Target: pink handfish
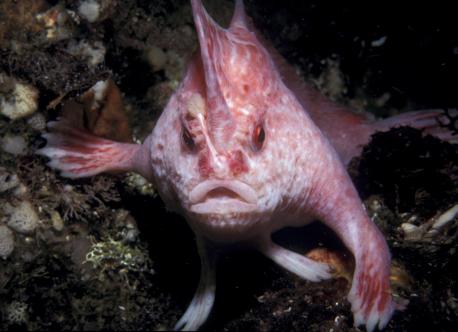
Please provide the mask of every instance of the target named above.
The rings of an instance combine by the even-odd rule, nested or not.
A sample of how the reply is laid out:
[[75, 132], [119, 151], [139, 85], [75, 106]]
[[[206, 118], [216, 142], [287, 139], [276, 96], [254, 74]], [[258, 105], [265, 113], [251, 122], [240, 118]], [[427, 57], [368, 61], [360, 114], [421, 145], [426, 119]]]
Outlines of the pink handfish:
[[49, 124], [50, 133], [46, 134], [47, 146], [37, 152], [50, 158], [49, 166], [61, 171], [62, 175], [71, 178], [85, 177], [112, 171], [135, 171], [151, 181], [168, 207], [182, 215], [196, 234], [201, 262], [201, 277], [194, 298], [175, 328], [186, 330], [197, 330], [209, 316], [215, 297], [215, 247], [235, 243], [249, 244], [287, 270], [309, 281], [318, 281], [332, 277], [329, 266], [272, 243], [271, 234], [284, 227], [305, 225], [314, 220], [320, 220], [337, 234], [354, 256], [356, 264], [351, 288], [348, 296], [354, 316], [354, 326], [365, 325], [368, 331], [386, 326], [395, 308], [390, 289], [390, 253], [384, 237], [368, 216], [360, 198], [345, 168], [350, 159], [359, 153], [375, 131], [385, 131], [396, 125], [408, 125], [422, 129], [445, 140], [453, 140], [453, 135], [436, 120], [444, 114], [437, 110], [413, 112], [375, 122], [364, 114], [357, 114], [328, 100], [303, 82], [286, 62], [254, 29], [241, 0], [236, 0], [234, 16], [227, 30], [221, 27], [207, 14], [200, 0], [191, 0], [193, 16], [201, 50], [191, 60], [180, 86], [172, 96], [151, 133], [142, 145], [119, 143], [95, 136], [89, 132], [75, 127], [64, 119]]

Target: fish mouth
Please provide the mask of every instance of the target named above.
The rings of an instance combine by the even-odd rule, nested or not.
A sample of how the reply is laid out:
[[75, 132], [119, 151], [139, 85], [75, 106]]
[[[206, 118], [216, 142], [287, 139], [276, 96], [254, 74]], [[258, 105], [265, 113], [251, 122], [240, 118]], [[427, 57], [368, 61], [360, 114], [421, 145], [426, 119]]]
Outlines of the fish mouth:
[[198, 184], [190, 193], [189, 197], [191, 205], [190, 210], [195, 213], [200, 214], [215, 214], [238, 213], [243, 213], [250, 212], [256, 209], [257, 205], [257, 194], [249, 185], [237, 180], [208, 180]]

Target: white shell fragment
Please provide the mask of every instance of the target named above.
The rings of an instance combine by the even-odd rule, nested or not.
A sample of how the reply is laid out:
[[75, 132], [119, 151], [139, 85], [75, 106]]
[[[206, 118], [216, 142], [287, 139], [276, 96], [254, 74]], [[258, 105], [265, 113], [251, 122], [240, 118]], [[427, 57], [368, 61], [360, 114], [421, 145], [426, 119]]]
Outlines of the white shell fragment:
[[193, 117], [197, 118], [199, 114], [205, 115], [206, 111], [206, 106], [205, 102], [203, 98], [200, 94], [196, 93], [189, 98], [188, 103], [188, 111]]
[[69, 44], [67, 48], [68, 53], [72, 54], [72, 55], [86, 60], [89, 66], [96, 66], [104, 61], [106, 52], [106, 49], [102, 42], [98, 41], [90, 42], [83, 40], [79, 42], [73, 41], [72, 40]]
[[404, 223], [400, 225], [403, 232], [405, 240], [410, 240], [412, 241], [421, 239], [423, 232], [421, 228], [421, 227], [415, 225], [410, 223]]
[[32, 205], [29, 201], [21, 201], [17, 206], [13, 206], [9, 204], [5, 206], [4, 211], [9, 215], [9, 219], [7, 223], [9, 227], [17, 232], [26, 234], [34, 231], [37, 227], [39, 223], [39, 218], [37, 213]]
[[440, 231], [442, 229], [448, 224], [453, 221], [458, 214], [458, 203], [438, 217], [427, 234], [430, 235], [434, 235]]
[[116, 7], [117, 0], [80, 0], [77, 8], [77, 12], [79, 16], [90, 23], [100, 22], [109, 17], [113, 12], [112, 10], [115, 5]]
[[94, 94], [91, 107], [92, 109], [96, 109], [100, 108], [103, 103], [107, 93], [108, 85], [109, 87], [108, 80], [105, 81], [98, 81], [95, 85], [91, 87], [89, 91], [92, 91]]
[[12, 87], [6, 91], [0, 90], [0, 113], [12, 120], [14, 120], [22, 118], [32, 114], [38, 109], [38, 93], [37, 89], [30, 85], [18, 82], [16, 79], [9, 77], [0, 73], [0, 85], [9, 85]]
[[383, 45], [383, 43], [384, 45], [387, 39], [387, 36], [383, 36], [377, 39], [372, 41], [371, 44], [372, 47], [379, 47]]
[[4, 225], [0, 225], [0, 258], [4, 259], [8, 258], [13, 251], [14, 249], [14, 235], [12, 231], [6, 226]]
[[80, 16], [87, 20], [88, 22], [92, 23], [97, 21], [100, 15], [100, 4], [95, 0], [87, 0], [85, 1], [81, 1], [80, 4], [77, 9]]
[[434, 238], [438, 236], [441, 231], [448, 225], [454, 221], [456, 221], [458, 216], [458, 204], [455, 205], [440, 215], [436, 217], [430, 219], [426, 222], [419, 226], [413, 224], [408, 222], [401, 224], [401, 229], [403, 233], [405, 240], [412, 241], [430, 241]]

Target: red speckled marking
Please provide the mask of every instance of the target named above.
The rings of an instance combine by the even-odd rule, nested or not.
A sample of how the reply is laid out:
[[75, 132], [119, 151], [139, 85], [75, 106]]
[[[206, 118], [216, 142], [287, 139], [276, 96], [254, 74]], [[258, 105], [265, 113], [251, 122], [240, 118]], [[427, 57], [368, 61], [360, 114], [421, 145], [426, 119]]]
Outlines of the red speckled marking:
[[[125, 146], [121, 145], [100, 147], [81, 145], [67, 143], [63, 148], [59, 149], [64, 152], [68, 152], [70, 154], [57, 158], [62, 167], [67, 167], [71, 165], [75, 167], [65, 170], [71, 173], [80, 175], [102, 169], [110, 169], [115, 170], [122, 165], [124, 161], [129, 159], [133, 150], [129, 149], [124, 150]], [[92, 140], [90, 144], [97, 144], [98, 140]], [[73, 153], [78, 153], [81, 155], [70, 155]], [[86, 157], [92, 155], [92, 158]]]
[[370, 314], [370, 312], [374, 306], [374, 301], [379, 300], [376, 309], [380, 312], [384, 311], [390, 299], [390, 288], [388, 278], [381, 278], [379, 274], [374, 274], [374, 269], [376, 269], [376, 265], [374, 261], [367, 263], [369, 255], [365, 254], [360, 260], [363, 262], [364, 270], [360, 275], [358, 279], [358, 284], [357, 295], [361, 300], [361, 307], [363, 311], [363, 315], [367, 318]]
[[201, 176], [205, 178], [209, 176], [213, 171], [213, 169], [210, 164], [209, 159], [208, 151], [202, 151], [199, 156], [198, 163], [199, 171]]
[[231, 170], [231, 171], [234, 175], [238, 175], [244, 172], [248, 172], [248, 166], [242, 153], [240, 150], [237, 150], [230, 154], [229, 161], [229, 166]]
[[73, 156], [66, 156], [59, 159], [62, 163], [71, 164], [85, 164], [89, 162], [88, 160], [81, 157]]
[[377, 308], [379, 311], [383, 311], [387, 304], [390, 299], [391, 294], [390, 289], [390, 287], [387, 282], [384, 282], [383, 285], [383, 294], [381, 299], [379, 303]]
[[370, 313], [370, 309], [371, 311], [372, 307], [371, 303], [376, 299], [380, 289], [380, 284], [379, 280], [370, 278], [365, 282], [369, 282], [369, 290], [366, 295], [363, 304], [364, 309], [365, 308], [364, 313], [367, 317]]

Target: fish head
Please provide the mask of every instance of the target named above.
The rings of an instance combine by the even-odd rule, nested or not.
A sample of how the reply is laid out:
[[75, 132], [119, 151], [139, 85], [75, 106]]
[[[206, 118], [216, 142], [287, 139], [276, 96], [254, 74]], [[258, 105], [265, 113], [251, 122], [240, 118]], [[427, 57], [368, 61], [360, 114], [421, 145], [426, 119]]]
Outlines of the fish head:
[[296, 146], [294, 134], [301, 130], [303, 113], [294, 97], [284, 85], [272, 59], [251, 29], [241, 1], [237, 1], [233, 18], [229, 28], [225, 29], [219, 26], [208, 14], [200, 1], [191, 0], [192, 8], [200, 49], [191, 60], [182, 83], [166, 109], [165, 117], [171, 121], [160, 126], [170, 129], [162, 134], [168, 153], [165, 157], [167, 170], [163, 172], [172, 183], [173, 191], [180, 204], [180, 209], [195, 226], [218, 233], [224, 239], [234, 232], [250, 229], [271, 219], [272, 214], [280, 209], [294, 177], [292, 170], [297, 151], [289, 148], [291, 144]]

